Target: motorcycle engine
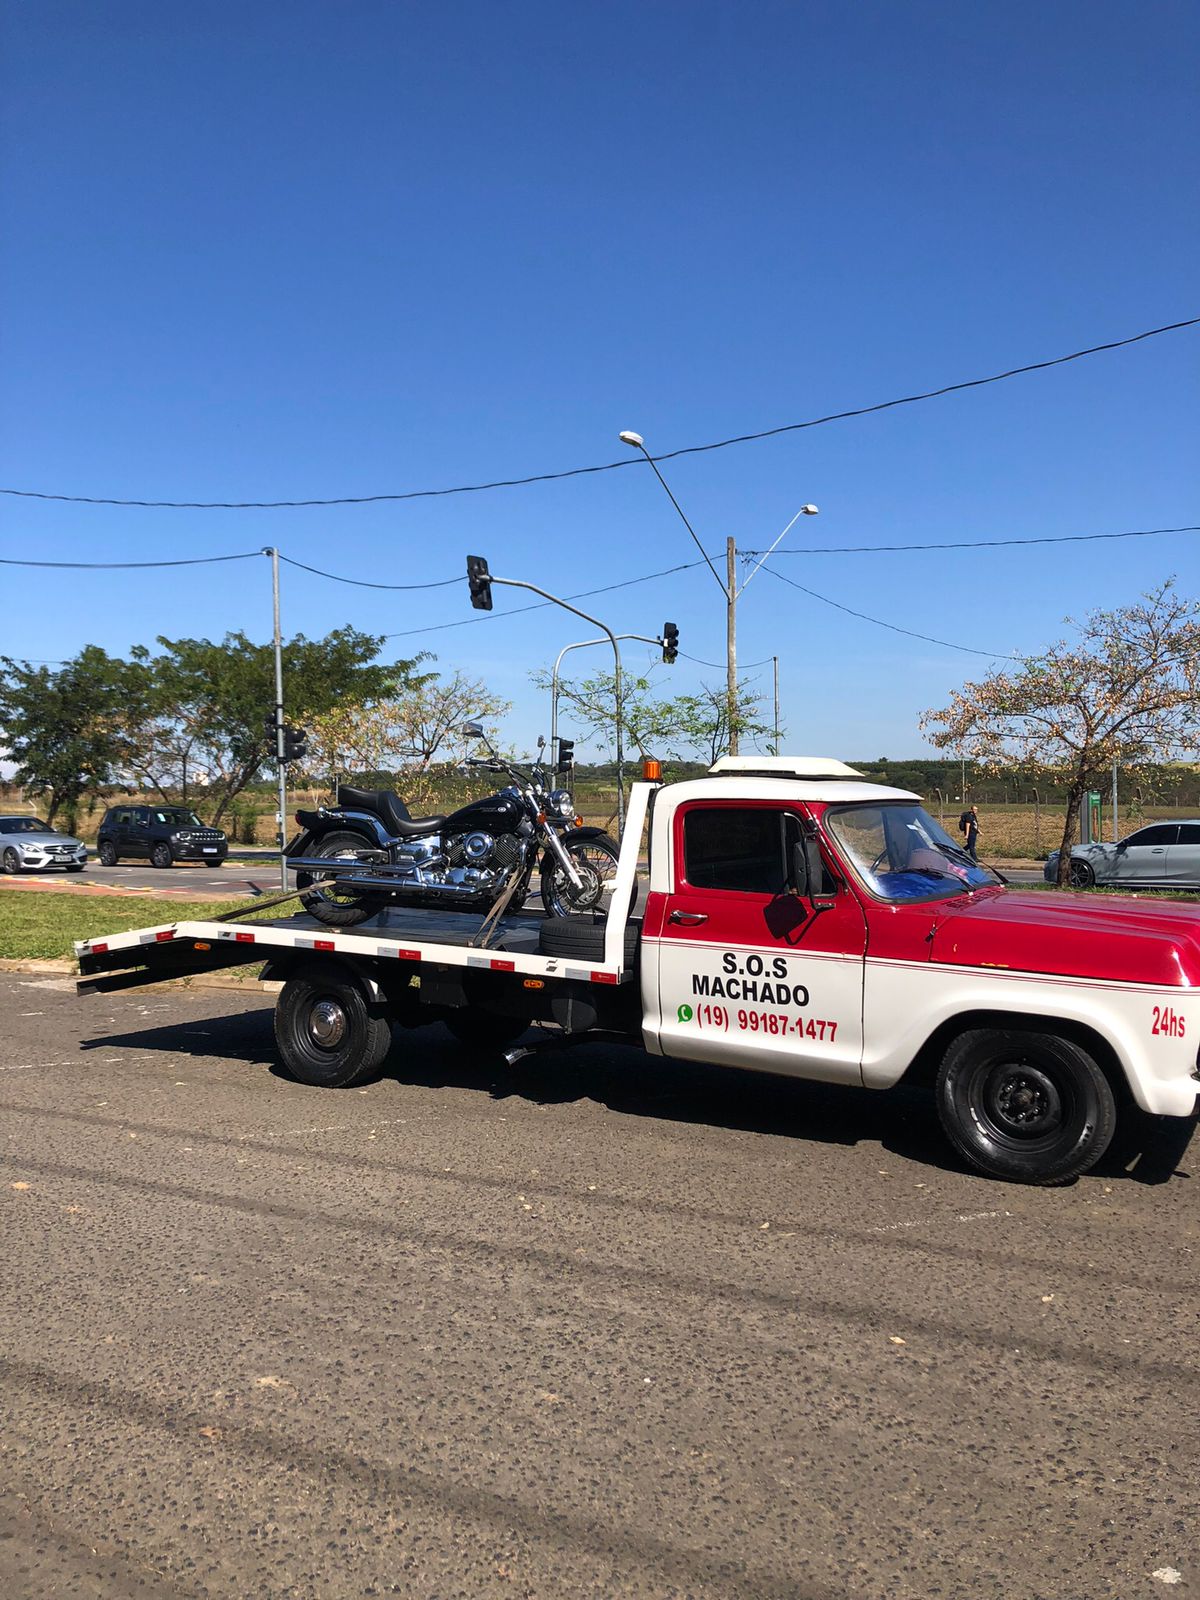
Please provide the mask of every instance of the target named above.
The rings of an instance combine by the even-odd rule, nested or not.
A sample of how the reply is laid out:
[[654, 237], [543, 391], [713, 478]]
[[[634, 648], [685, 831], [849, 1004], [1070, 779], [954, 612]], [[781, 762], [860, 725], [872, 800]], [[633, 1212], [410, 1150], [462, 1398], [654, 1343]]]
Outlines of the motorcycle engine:
[[487, 863], [492, 857], [496, 842], [491, 834], [482, 831], [452, 836], [446, 841], [446, 857], [451, 867], [459, 867], [469, 865], [477, 868]]

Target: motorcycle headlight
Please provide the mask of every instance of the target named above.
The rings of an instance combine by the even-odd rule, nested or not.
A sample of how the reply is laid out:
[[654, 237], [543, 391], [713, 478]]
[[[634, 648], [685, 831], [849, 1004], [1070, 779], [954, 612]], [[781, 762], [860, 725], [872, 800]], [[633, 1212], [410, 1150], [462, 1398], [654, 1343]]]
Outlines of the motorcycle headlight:
[[573, 818], [575, 811], [574, 803], [568, 790], [556, 789], [547, 795], [545, 809], [548, 814], [564, 819]]

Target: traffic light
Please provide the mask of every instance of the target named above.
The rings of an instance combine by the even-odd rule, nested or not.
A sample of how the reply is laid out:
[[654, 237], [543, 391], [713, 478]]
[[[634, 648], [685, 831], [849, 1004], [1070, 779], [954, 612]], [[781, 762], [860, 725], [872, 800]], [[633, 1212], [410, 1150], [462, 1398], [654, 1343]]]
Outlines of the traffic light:
[[574, 758], [575, 741], [571, 739], [560, 739], [558, 743], [557, 764], [558, 770], [570, 769], [574, 766], [575, 756]]
[[662, 644], [662, 659], [665, 664], [673, 664], [677, 661], [678, 650], [679, 630], [677, 625], [672, 622], [666, 622], [663, 627]]
[[278, 725], [276, 719], [276, 713], [273, 711], [265, 716], [263, 720], [263, 726], [264, 734], [273, 752], [277, 747], [277, 739]]
[[476, 609], [490, 611], [493, 607], [491, 588], [491, 579], [486, 558], [478, 556], [467, 556], [467, 572], [470, 589], [471, 605]]
[[282, 762], [287, 763], [302, 760], [307, 753], [306, 738], [306, 730], [285, 725], [283, 732], [283, 747]]

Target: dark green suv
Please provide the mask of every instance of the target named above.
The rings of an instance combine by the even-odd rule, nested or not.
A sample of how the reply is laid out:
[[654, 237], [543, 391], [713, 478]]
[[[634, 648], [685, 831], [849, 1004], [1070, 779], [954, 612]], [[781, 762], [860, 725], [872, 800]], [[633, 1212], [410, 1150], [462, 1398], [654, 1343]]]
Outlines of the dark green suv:
[[106, 867], [115, 866], [120, 859], [148, 859], [154, 867], [167, 868], [177, 861], [198, 861], [211, 868], [220, 867], [228, 853], [228, 841], [224, 832], [203, 824], [193, 811], [184, 806], [117, 805], [108, 809], [100, 825], [97, 850], [99, 862]]

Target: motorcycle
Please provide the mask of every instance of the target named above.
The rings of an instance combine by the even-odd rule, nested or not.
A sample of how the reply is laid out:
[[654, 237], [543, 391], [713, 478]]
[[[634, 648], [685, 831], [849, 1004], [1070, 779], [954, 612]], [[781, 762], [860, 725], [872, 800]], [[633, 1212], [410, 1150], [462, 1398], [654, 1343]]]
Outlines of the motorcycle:
[[446, 910], [489, 911], [505, 892], [514, 911], [523, 907], [534, 872], [540, 866], [540, 893], [545, 914], [555, 918], [599, 908], [616, 867], [620, 846], [600, 828], [580, 826], [569, 790], [549, 788], [539, 739], [539, 759], [526, 773], [498, 756], [477, 723], [467, 723], [463, 732], [485, 743], [489, 756], [469, 758], [465, 766], [506, 774], [515, 781], [491, 796], [472, 802], [453, 813], [414, 819], [399, 794], [338, 785], [336, 806], [295, 813], [302, 830], [289, 844], [284, 854], [295, 871], [305, 909], [327, 926], [349, 927], [371, 919], [390, 904]]

